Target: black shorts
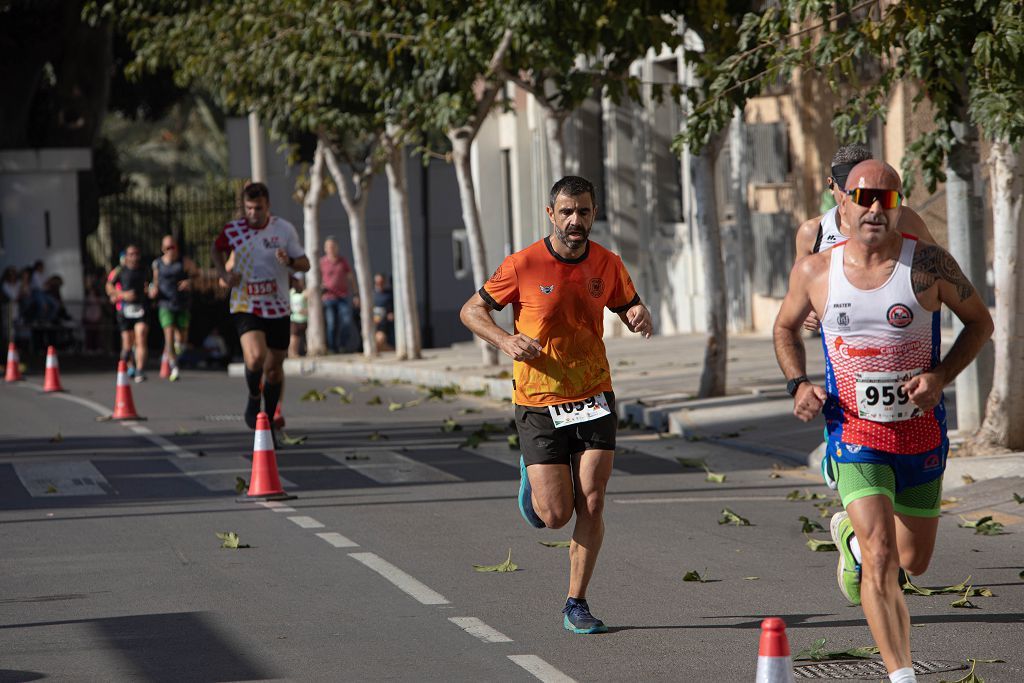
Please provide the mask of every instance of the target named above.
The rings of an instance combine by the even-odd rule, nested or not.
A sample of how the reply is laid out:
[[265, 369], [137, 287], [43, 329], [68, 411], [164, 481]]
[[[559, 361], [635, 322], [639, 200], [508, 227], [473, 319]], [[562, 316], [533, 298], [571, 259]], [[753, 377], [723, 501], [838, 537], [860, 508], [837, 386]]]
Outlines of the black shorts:
[[136, 318], [127, 318], [118, 311], [116, 316], [118, 328], [122, 332], [130, 332], [134, 331], [136, 325], [147, 323], [147, 316], [145, 313], [142, 317]]
[[597, 419], [556, 429], [547, 407], [516, 406], [515, 415], [521, 450], [526, 464], [570, 464], [572, 455], [588, 450], [615, 450], [618, 419], [615, 410], [614, 392], [606, 391], [605, 396], [612, 414]]
[[288, 349], [290, 338], [290, 316], [284, 316], [277, 318], [265, 318], [249, 313], [242, 312], [231, 314], [239, 337], [250, 331], [260, 331], [265, 334], [267, 347], [275, 350], [284, 351]]

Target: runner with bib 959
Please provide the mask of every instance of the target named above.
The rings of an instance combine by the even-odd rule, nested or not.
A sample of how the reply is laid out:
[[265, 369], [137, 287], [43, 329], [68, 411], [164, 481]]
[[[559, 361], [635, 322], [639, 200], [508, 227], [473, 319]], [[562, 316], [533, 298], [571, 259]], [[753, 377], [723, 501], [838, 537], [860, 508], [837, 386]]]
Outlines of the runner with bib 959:
[[[569, 595], [563, 611], [563, 628], [578, 633], [598, 633], [608, 631], [603, 622], [592, 615], [585, 596], [604, 537], [603, 509], [607, 484], [612, 471], [617, 425], [609, 365], [603, 340], [603, 308], [618, 314], [629, 329], [649, 339], [653, 331], [650, 313], [640, 298], [619, 256], [588, 239], [597, 212], [594, 186], [584, 178], [569, 175], [553, 184], [546, 212], [553, 227], [550, 235], [507, 257], [490, 278], [463, 306], [460, 319], [471, 331], [512, 358], [515, 414], [521, 445], [519, 508], [526, 521], [536, 528], [561, 528], [577, 515], [570, 547]], [[515, 333], [510, 334], [494, 323], [490, 310], [500, 310], [513, 304]]]
[[[987, 308], [954, 259], [941, 248], [898, 231], [903, 188], [897, 171], [883, 162], [868, 159], [850, 170], [839, 207], [850, 238], [827, 251], [807, 256], [796, 263], [773, 331], [776, 354], [794, 400], [794, 414], [806, 423], [824, 409], [828, 439], [826, 450], [845, 510], [833, 516], [831, 530], [840, 552], [837, 576], [841, 592], [852, 604], [861, 604], [892, 683], [916, 682], [911, 660], [909, 615], [897, 577], [900, 568], [913, 575], [924, 573], [933, 554], [941, 502], [941, 485], [948, 447], [942, 390], [972, 361], [993, 332], [993, 324]], [[825, 387], [808, 381], [801, 326], [812, 309], [820, 319], [825, 358]], [[965, 324], [950, 350], [940, 362], [939, 311], [943, 303]]]

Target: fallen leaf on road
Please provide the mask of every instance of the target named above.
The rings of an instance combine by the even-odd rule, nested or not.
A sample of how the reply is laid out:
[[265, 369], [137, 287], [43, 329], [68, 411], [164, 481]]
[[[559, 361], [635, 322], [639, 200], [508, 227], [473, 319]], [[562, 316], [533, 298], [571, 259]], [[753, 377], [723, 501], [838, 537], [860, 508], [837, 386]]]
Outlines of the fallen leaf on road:
[[558, 548], [566, 548], [570, 547], [570, 541], [537, 541], [542, 545], [547, 547]]
[[323, 401], [327, 398], [325, 394], [315, 389], [312, 389], [303, 395], [300, 400], [305, 401], [314, 401], [316, 402]]
[[1013, 497], [1016, 503], [1019, 504], [1024, 504], [1024, 497], [1021, 496], [1015, 492], [1014, 491], [1013, 496]]
[[63, 441], [63, 437], [59, 431], [52, 437], [48, 440], [52, 443], [58, 443]]
[[456, 431], [462, 431], [462, 426], [458, 422], [451, 418], [448, 418], [443, 421], [441, 428], [441, 431], [445, 433], [450, 433]]
[[825, 651], [826, 638], [819, 638], [812, 642], [811, 647], [800, 651], [793, 657], [793, 661], [821, 661], [839, 659], [864, 659], [879, 654], [879, 648], [872, 646], [862, 646], [840, 651]]
[[372, 441], [385, 440], [389, 438], [388, 436], [377, 431], [373, 431], [369, 436], [368, 439]]
[[236, 477], [235, 488], [236, 493], [240, 494], [248, 488], [248, 484], [244, 478], [240, 477]]
[[403, 403], [399, 403], [391, 401], [388, 406], [388, 410], [391, 412], [401, 410], [406, 407]]
[[755, 580], [759, 580], [760, 577], [754, 576], [749, 576], [747, 577], [743, 577], [745, 581], [746, 580], [751, 581]]
[[961, 515], [961, 518], [964, 523], [958, 525], [962, 528], [974, 528], [976, 534], [989, 535], [1000, 535], [1004, 533], [1004, 527], [1000, 522], [994, 521], [991, 516], [986, 516], [974, 521], [969, 521]]
[[807, 537], [806, 545], [811, 551], [818, 552], [834, 552], [838, 550], [834, 542], [830, 541], [820, 540]]
[[707, 467], [706, 461], [703, 459], [696, 459], [677, 457], [676, 459], [682, 467], [686, 468], [703, 469]]
[[480, 409], [470, 408], [464, 408], [459, 411], [459, 414], [466, 415], [471, 414], [475, 414], [480, 413]]
[[954, 681], [940, 680], [939, 683], [984, 683], [984, 681], [975, 673], [977, 662], [994, 663], [1002, 663], [1004, 660], [981, 660], [968, 658], [967, 660], [970, 664], [970, 669], [964, 677]]
[[811, 493], [806, 489], [802, 492], [799, 490], [794, 490], [786, 495], [785, 499], [790, 501], [811, 500], [821, 500], [826, 498], [825, 494], [815, 493]]
[[201, 434], [199, 430], [192, 430], [179, 426], [176, 430], [175, 434], [179, 436], [189, 436]]
[[800, 516], [799, 519], [802, 523], [802, 533], [806, 534], [815, 532], [816, 531], [825, 531], [822, 525], [816, 521], [812, 520], [805, 516]]
[[751, 526], [749, 520], [738, 515], [727, 507], [722, 510], [722, 517], [718, 522], [718, 524], [730, 524], [738, 526]]
[[519, 566], [511, 562], [511, 547], [509, 550], [507, 559], [503, 563], [495, 565], [473, 565], [476, 572], [515, 572]]
[[969, 474], [962, 474], [961, 477], [963, 481], [964, 484], [970, 484], [975, 483], [976, 480]]
[[370, 458], [368, 455], [353, 454], [349, 455], [346, 455], [345, 458], [346, 461], [350, 461], [369, 460]]
[[685, 582], [699, 582], [703, 583], [706, 582], [706, 568], [705, 571], [705, 575], [703, 576], [695, 570], [687, 571], [684, 575], [682, 579]]
[[246, 548], [251, 547], [247, 544], [241, 544], [237, 533], [233, 532], [215, 532], [217, 538], [222, 540], [221, 548], [233, 549]]
[[977, 606], [968, 599], [968, 596], [972, 590], [968, 586], [963, 597], [950, 603], [950, 606], [956, 608], [966, 608], [977, 609]]
[[349, 395], [347, 390], [342, 386], [337, 386], [331, 387], [326, 390], [327, 393], [333, 393], [338, 395], [342, 397], [346, 397]]
[[376, 395], [367, 401], [366, 405], [381, 405], [382, 403], [380, 396]]
[[306, 435], [294, 437], [289, 437], [286, 433], [282, 431], [281, 434], [281, 440], [283, 444], [291, 446], [295, 445], [299, 445], [305, 442], [308, 438]]
[[705, 467], [706, 475], [706, 481], [712, 483], [725, 483], [726, 479], [726, 475], [724, 474], [716, 473]]
[[946, 498], [940, 500], [940, 506], [950, 506], [958, 504], [960, 499], [956, 497], [952, 497]]
[[45, 493], [50, 494], [58, 493], [58, 489], [52, 484], [51, 484], [46, 487]]

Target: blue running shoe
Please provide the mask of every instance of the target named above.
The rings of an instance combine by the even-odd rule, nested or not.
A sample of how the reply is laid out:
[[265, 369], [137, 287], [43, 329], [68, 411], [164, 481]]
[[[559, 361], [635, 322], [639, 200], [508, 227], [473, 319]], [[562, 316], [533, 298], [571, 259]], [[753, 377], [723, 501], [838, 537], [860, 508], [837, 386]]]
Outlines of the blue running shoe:
[[563, 624], [565, 629], [578, 634], [587, 634], [604, 633], [608, 631], [607, 627], [602, 621], [591, 614], [586, 599], [579, 599], [570, 597], [562, 611], [564, 615]]
[[519, 510], [524, 519], [532, 526], [536, 528], [543, 528], [547, 525], [537, 516], [532, 505], [532, 491], [528, 477], [524, 458], [521, 453], [520, 460], [520, 472], [521, 478], [518, 499]]

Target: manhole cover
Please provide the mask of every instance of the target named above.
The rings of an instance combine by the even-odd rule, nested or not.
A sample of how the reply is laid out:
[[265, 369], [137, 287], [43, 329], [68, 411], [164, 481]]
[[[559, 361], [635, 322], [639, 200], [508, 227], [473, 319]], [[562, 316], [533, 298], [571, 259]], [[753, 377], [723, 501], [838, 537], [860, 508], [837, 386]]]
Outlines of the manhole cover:
[[[884, 665], [880, 660], [852, 662], [828, 662], [794, 666], [794, 678], [799, 679], [884, 679], [888, 676]], [[918, 675], [962, 670], [967, 670], [967, 666], [961, 662], [926, 660], [913, 662], [914, 672]]]
[[206, 421], [219, 422], [229, 422], [242, 421], [244, 416], [240, 415], [222, 414], [220, 415], [207, 415], [202, 418]]

